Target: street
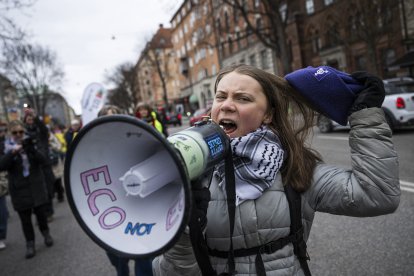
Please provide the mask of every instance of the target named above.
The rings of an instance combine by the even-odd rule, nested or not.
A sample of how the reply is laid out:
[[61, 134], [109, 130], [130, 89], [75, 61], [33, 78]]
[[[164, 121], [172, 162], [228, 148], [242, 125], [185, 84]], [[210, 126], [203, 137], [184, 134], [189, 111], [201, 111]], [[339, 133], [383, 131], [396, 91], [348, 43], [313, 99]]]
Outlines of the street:
[[[399, 208], [394, 214], [370, 218], [352, 218], [319, 213], [316, 214], [308, 243], [308, 252], [310, 256], [310, 268], [313, 275], [413, 275], [414, 267], [414, 174], [413, 170], [414, 158], [414, 130], [395, 131], [394, 138], [395, 146], [400, 158], [400, 178], [402, 185], [402, 194]], [[12, 208], [8, 197], [8, 205], [11, 216], [9, 220], [7, 239], [7, 249], [0, 251], [0, 275], [9, 276], [27, 276], [34, 275], [38, 276], [59, 275], [64, 276], [75, 275], [79, 276], [88, 275], [116, 275], [104, 251], [88, 237], [77, 223], [66, 201], [62, 203], [54, 202], [55, 210], [54, 220], [50, 223], [51, 233], [55, 241], [54, 247], [46, 248], [38, 229], [36, 227], [36, 241], [37, 255], [33, 258], [28, 260], [24, 259], [25, 251], [25, 243], [18, 216]], [[322, 134], [315, 130], [315, 135], [311, 145], [322, 154], [325, 162], [342, 166], [350, 166], [350, 162], [348, 142], [348, 131], [342, 131], [326, 134]], [[170, 127], [170, 134], [188, 127], [188, 122], [184, 121], [182, 126], [178, 128]], [[130, 265], [132, 272], [132, 261]]]

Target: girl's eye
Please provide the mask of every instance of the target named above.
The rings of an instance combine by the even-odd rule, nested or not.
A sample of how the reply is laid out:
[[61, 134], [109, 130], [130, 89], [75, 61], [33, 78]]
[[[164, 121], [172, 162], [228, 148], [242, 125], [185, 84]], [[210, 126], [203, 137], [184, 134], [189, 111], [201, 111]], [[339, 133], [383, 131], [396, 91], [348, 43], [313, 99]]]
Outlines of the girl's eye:
[[250, 101], [250, 98], [246, 97], [241, 97], [240, 100], [243, 101]]

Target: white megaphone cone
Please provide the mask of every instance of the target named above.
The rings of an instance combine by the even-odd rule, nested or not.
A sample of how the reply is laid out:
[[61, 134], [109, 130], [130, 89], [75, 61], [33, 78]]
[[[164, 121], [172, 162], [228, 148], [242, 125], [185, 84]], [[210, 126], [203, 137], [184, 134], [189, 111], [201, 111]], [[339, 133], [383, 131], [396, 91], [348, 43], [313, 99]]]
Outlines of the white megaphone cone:
[[158, 255], [174, 245], [185, 228], [188, 221], [191, 198], [190, 180], [194, 180], [225, 158], [229, 145], [228, 138], [220, 126], [210, 121], [201, 122], [193, 127], [174, 134], [165, 139], [150, 125], [133, 117], [122, 115], [112, 115], [98, 118], [86, 125], [75, 138], [68, 151], [65, 166], [65, 183], [68, 201], [77, 221], [86, 233], [100, 246], [119, 255], [133, 258]]

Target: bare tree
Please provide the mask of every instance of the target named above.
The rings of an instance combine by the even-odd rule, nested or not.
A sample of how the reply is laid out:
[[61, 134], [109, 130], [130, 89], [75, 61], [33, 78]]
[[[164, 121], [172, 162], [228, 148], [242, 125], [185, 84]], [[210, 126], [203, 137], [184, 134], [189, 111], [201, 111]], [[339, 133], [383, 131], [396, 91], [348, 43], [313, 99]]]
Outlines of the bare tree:
[[0, 0], [0, 40], [4, 42], [12, 40], [13, 41], [21, 40], [24, 35], [24, 31], [20, 28], [19, 28], [15, 22], [9, 15], [11, 10], [21, 10], [28, 7], [32, 6], [37, 0]]
[[156, 49], [150, 49], [150, 53], [151, 52], [148, 56], [152, 63], [155, 67], [160, 80], [163, 93], [163, 98], [166, 109], [167, 110], [169, 110], [169, 104], [167, 90], [166, 84], [167, 78], [167, 73], [168, 59], [165, 59], [161, 60], [162, 57], [166, 55], [165, 50], [160, 48]]
[[142, 52], [141, 57], [145, 60], [151, 65], [150, 67], [155, 70], [155, 74], [160, 82], [160, 86], [162, 90], [164, 105], [166, 110], [169, 110], [169, 103], [167, 87], [167, 83], [171, 78], [168, 70], [170, 62], [172, 52], [167, 49], [172, 49], [172, 45], [169, 36], [164, 36], [158, 31], [151, 41], [146, 44], [146, 46]]
[[[236, 0], [221, 0], [224, 3], [241, 16], [247, 26], [246, 30], [240, 35], [239, 40], [254, 34], [263, 45], [273, 50], [274, 54], [281, 62], [284, 73], [292, 72], [292, 59], [286, 33], [286, 29], [289, 17], [290, 5], [289, 7], [290, 1], [282, 0], [264, 0], [258, 1]], [[220, 27], [226, 31], [226, 26], [222, 26]], [[256, 6], [256, 2], [261, 4], [257, 5]]]
[[398, 12], [398, 6], [395, 1], [383, 0], [350, 0], [352, 1], [347, 1], [349, 14], [350, 18], [345, 18], [347, 23], [343, 23], [343, 27], [349, 27], [349, 35], [345, 40], [345, 41], [353, 38], [366, 44], [367, 48], [367, 54], [368, 62], [371, 66], [370, 71], [379, 75], [381, 75], [381, 62], [377, 52], [379, 43], [386, 37], [388, 37], [388, 41], [392, 41], [393, 36], [400, 32]]
[[136, 75], [134, 66], [130, 63], [125, 63], [117, 66], [112, 74], [106, 76], [106, 81], [116, 86], [110, 90], [108, 97], [109, 103], [117, 106], [124, 111], [130, 114], [134, 111], [134, 108], [139, 99], [137, 98], [137, 94], [134, 87]]
[[3, 57], [0, 61], [0, 67], [4, 68], [4, 73], [12, 82], [15, 87], [20, 98], [27, 100], [32, 107], [36, 110], [39, 115], [44, 115], [46, 104], [48, 99], [48, 95], [52, 90], [59, 91], [60, 86], [64, 77], [64, 73], [58, 63], [56, 54], [47, 48], [39, 45], [33, 45], [25, 43], [18, 43], [5, 45], [3, 49]]

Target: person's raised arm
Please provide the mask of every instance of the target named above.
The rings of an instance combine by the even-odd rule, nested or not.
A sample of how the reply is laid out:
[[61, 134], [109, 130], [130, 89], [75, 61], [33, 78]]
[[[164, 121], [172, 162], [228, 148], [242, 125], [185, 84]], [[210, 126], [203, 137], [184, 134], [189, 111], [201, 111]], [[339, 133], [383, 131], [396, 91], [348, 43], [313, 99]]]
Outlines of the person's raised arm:
[[398, 158], [392, 140], [392, 133], [387, 123], [381, 106], [385, 95], [383, 83], [380, 79], [365, 72], [359, 72], [351, 75], [364, 85], [364, 89], [358, 94], [350, 111], [349, 121], [350, 125], [349, 142], [351, 153], [352, 168], [347, 169], [320, 163], [315, 170], [312, 186], [306, 193], [309, 203], [314, 210], [342, 215], [357, 216], [375, 216], [394, 212], [399, 205], [400, 195], [398, 168]]

